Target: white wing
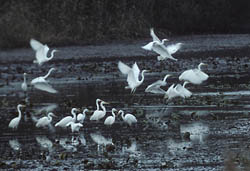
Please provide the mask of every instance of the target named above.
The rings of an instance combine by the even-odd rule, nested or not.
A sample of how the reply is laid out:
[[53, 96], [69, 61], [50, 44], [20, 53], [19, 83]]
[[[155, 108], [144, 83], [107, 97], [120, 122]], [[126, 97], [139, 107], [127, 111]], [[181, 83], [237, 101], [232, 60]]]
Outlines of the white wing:
[[207, 74], [202, 71], [198, 70], [199, 71], [195, 70], [197, 71], [195, 72], [198, 77], [203, 81], [207, 80], [209, 77]]
[[169, 45], [166, 47], [169, 54], [174, 54], [175, 53], [181, 48], [182, 44], [183, 43], [177, 43], [175, 44]]
[[48, 59], [47, 54], [49, 50], [48, 46], [46, 45], [44, 46], [37, 51], [36, 54], [36, 58], [39, 64], [40, 64], [47, 61]]
[[131, 69], [129, 66], [120, 61], [118, 63], [118, 67], [121, 72], [126, 75], [128, 74]]
[[132, 68], [136, 81], [137, 80], [138, 82], [140, 70], [136, 62], [135, 62]]
[[155, 35], [153, 28], [150, 29], [150, 34], [154, 42], [155, 41], [161, 42], [159, 38]]
[[139, 77], [135, 78], [135, 75], [133, 71], [129, 72], [127, 79], [128, 84], [132, 91], [134, 90], [134, 87], [135, 89], [138, 85], [138, 78]]
[[189, 97], [193, 94], [191, 92], [182, 86], [183, 85], [178, 84], [176, 87], [176, 90], [180, 93], [181, 97], [186, 98], [184, 97]]
[[151, 42], [149, 43], [144, 46], [141, 47], [144, 49], [150, 51], [154, 50], [152, 49], [154, 42]]
[[145, 92], [148, 92], [156, 94], [165, 94], [165, 91], [159, 87], [167, 85], [166, 84], [166, 82], [161, 81], [163, 80], [159, 80], [149, 85], [145, 90]]
[[42, 48], [43, 48], [44, 45], [38, 41], [34, 39], [31, 39], [30, 42], [30, 44], [33, 50], [37, 51]]
[[166, 47], [164, 47], [166, 46], [160, 43], [154, 42], [152, 49], [162, 57], [165, 58], [173, 59], [174, 60], [178, 60], [174, 58], [173, 58], [169, 52], [168, 51]]
[[198, 72], [196, 71], [191, 69], [186, 71], [185, 71], [179, 76], [179, 80], [182, 81], [182, 80], [191, 82], [193, 84], [200, 84], [202, 83], [202, 79], [194, 72]]
[[41, 90], [51, 93], [57, 93], [57, 89], [56, 91], [51, 85], [46, 82], [40, 82], [35, 84], [34, 83], [34, 87], [40, 90]]

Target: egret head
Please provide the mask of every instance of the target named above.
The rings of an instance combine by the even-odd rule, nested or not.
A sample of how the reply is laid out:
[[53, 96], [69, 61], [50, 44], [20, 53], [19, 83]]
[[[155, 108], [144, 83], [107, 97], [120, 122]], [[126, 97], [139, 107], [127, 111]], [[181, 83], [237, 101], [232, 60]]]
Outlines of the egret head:
[[167, 39], [162, 39], [162, 43], [163, 45], [165, 41], [170, 41]]

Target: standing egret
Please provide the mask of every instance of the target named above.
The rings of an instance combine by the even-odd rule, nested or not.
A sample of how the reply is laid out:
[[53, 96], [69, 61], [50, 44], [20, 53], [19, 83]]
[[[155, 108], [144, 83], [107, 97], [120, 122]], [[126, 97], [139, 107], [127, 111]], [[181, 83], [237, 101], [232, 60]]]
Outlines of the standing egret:
[[56, 91], [48, 82], [48, 81], [44, 80], [50, 75], [51, 72], [55, 70], [55, 68], [51, 68], [48, 73], [44, 76], [41, 76], [36, 78], [31, 81], [31, 85], [34, 85], [34, 87], [41, 90], [46, 91], [50, 93], [57, 93], [57, 89]]
[[182, 80], [187, 81], [193, 84], [200, 84], [204, 81], [208, 79], [210, 77], [207, 74], [202, 71], [201, 70], [201, 66], [203, 65], [207, 65], [203, 63], [200, 63], [198, 66], [198, 70], [197, 68], [195, 69], [190, 69], [185, 71], [179, 76], [179, 80], [182, 81]]
[[48, 126], [51, 122], [52, 120], [52, 116], [56, 116], [51, 112], [47, 114], [49, 115], [47, 116], [45, 116], [41, 118], [37, 121], [36, 126], [37, 128], [44, 127]]
[[100, 105], [102, 109], [103, 110], [99, 110], [99, 105], [96, 111], [94, 111], [94, 112], [90, 118], [90, 120], [96, 120], [97, 121], [103, 118], [106, 114], [106, 107], [105, 109], [104, 104], [110, 104], [104, 101], [101, 101]]
[[147, 72], [148, 72], [148, 70], [144, 70], [141, 72], [141, 76], [142, 78], [140, 81], [139, 78], [140, 71], [136, 62], [134, 63], [132, 68], [131, 68], [127, 65], [123, 63], [120, 61], [119, 60], [118, 66], [119, 70], [125, 75], [127, 75], [127, 78], [128, 86], [124, 87], [127, 89], [131, 88], [131, 93], [135, 92], [136, 88], [140, 86], [143, 83], [144, 79], [144, 73]]
[[77, 132], [79, 132], [80, 128], [84, 126], [80, 123], [76, 123], [72, 121], [70, 122], [65, 126], [69, 126], [70, 124], [72, 133]]
[[67, 116], [65, 117], [55, 124], [55, 127], [59, 127], [66, 128], [68, 123], [71, 122], [75, 122], [76, 120], [76, 112], [79, 110], [76, 108], [72, 108], [71, 113], [73, 116], [74, 117], [70, 116]]
[[21, 111], [21, 107], [26, 107], [24, 105], [18, 104], [17, 108], [18, 112], [18, 117], [12, 119], [9, 124], [8, 127], [13, 129], [17, 129], [18, 126], [21, 119], [22, 114]]
[[115, 113], [113, 112], [118, 111], [114, 108], [112, 108], [112, 115], [114, 116], [110, 116], [105, 119], [104, 124], [107, 125], [112, 125], [115, 121]]
[[190, 92], [186, 87], [185, 89], [185, 85], [189, 83], [190, 82], [186, 81], [183, 83], [183, 85], [178, 84], [176, 87], [176, 90], [181, 94], [185, 97], [183, 98], [189, 97], [187, 98], [191, 97], [192, 93], [193, 92]]
[[126, 114], [124, 117], [124, 111], [123, 110], [119, 110], [118, 115], [121, 114], [123, 121], [127, 123], [127, 125], [128, 123], [130, 127], [133, 123], [137, 123], [137, 120], [135, 116], [131, 114]]
[[26, 92], [28, 87], [27, 88], [26, 75], [28, 74], [24, 73], [23, 76], [24, 80], [22, 84], [21, 85], [22, 90]]
[[148, 92], [156, 94], [165, 94], [165, 90], [164, 90], [159, 87], [164, 86], [166, 86], [167, 83], [166, 82], [167, 78], [172, 75], [167, 74], [164, 78], [163, 80], [159, 80], [149, 85], [145, 90], [145, 92]]
[[54, 52], [58, 51], [56, 50], [52, 50], [51, 55], [52, 56], [48, 57], [47, 56], [49, 49], [50, 48], [46, 45], [44, 45], [38, 41], [33, 39], [31, 39], [30, 42], [30, 44], [33, 50], [36, 51], [36, 60], [34, 60], [34, 63], [38, 63], [39, 67], [40, 66], [44, 63], [50, 60], [54, 57]]
[[83, 123], [83, 121], [84, 121], [86, 116], [86, 112], [90, 110], [87, 109], [85, 109], [84, 108], [83, 113], [79, 113], [77, 116], [77, 121], [80, 121], [78, 122]]
[[178, 91], [177, 88], [179, 86], [175, 86], [175, 84], [172, 84], [168, 89], [165, 94], [164, 98], [168, 98], [168, 100], [172, 99], [172, 98], [180, 96], [181, 97], [185, 98], [185, 96]]

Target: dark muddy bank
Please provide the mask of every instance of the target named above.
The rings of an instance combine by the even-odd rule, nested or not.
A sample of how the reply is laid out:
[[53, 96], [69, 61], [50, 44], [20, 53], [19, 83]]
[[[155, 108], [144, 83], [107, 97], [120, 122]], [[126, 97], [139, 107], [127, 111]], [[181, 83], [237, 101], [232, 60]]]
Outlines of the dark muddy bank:
[[[219, 170], [237, 167], [248, 170], [250, 161], [249, 152], [249, 96], [250, 92], [249, 81], [249, 55], [247, 35], [226, 35], [216, 36], [198, 36], [178, 38], [174, 41], [184, 40], [185, 45], [182, 50], [175, 55], [179, 62], [167, 61], [158, 62], [155, 55], [141, 51], [140, 46], [146, 43], [118, 45], [79, 47], [60, 48], [61, 52], [51, 61], [40, 67], [32, 63], [34, 53], [29, 49], [5, 52], [1, 52], [0, 58], [5, 58], [0, 65], [1, 71], [1, 86], [0, 90], [1, 110], [0, 120], [7, 120], [1, 127], [0, 137], [1, 145], [1, 168], [50, 170], [51, 169], [108, 169], [153, 170], [167, 169], [172, 170]], [[108, 115], [113, 107], [132, 113], [138, 118], [138, 124], [132, 128], [128, 128], [119, 116], [112, 128], [105, 127], [102, 120], [98, 122], [90, 122], [88, 114], [83, 127], [79, 134], [73, 134], [69, 131], [55, 130], [49, 131], [35, 128], [32, 117], [41, 118], [46, 112], [38, 113], [40, 108], [52, 104], [58, 104], [54, 111], [57, 117], [52, 119], [54, 123], [70, 113], [72, 107], [87, 108], [95, 110], [95, 98], [100, 98], [111, 103], [107, 105]], [[172, 74], [165, 89], [173, 83], [178, 83], [178, 77], [180, 73], [187, 69], [196, 67], [201, 61], [209, 65], [203, 69], [210, 77], [203, 85], [187, 85], [188, 89], [194, 93], [190, 99], [174, 99], [167, 103], [161, 95], [146, 94], [144, 91], [147, 85], [163, 77], [167, 74]], [[37, 76], [44, 75], [52, 67], [58, 68], [56, 72], [52, 73], [49, 79], [51, 83], [59, 92], [58, 94], [51, 94], [30, 88], [28, 94], [29, 98], [19, 130], [13, 132], [7, 128], [8, 122], [17, 115], [16, 105], [25, 101], [25, 97], [21, 90], [20, 85], [22, 81], [22, 72], [28, 72], [28, 81]], [[137, 89], [135, 94], [130, 94], [130, 90], [125, 90], [126, 78], [117, 70], [117, 63], [120, 59], [131, 66], [136, 61], [140, 69], [151, 69], [150, 73], [146, 74], [144, 83]], [[91, 136], [92, 134], [103, 135], [108, 142], [112, 139], [112, 144], [105, 147], [98, 146]], [[6, 59], [4, 55], [14, 57]]]

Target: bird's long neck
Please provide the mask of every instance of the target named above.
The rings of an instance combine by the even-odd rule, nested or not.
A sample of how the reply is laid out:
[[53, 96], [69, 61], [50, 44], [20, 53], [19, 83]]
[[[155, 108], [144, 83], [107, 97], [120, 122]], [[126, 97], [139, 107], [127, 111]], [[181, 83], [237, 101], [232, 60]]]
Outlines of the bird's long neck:
[[51, 122], [52, 121], [52, 117], [50, 113], [48, 116], [48, 121]]
[[166, 81], [169, 76], [170, 75], [166, 75], [163, 80], [163, 82], [167, 82]]
[[46, 79], [54, 69], [52, 67], [49, 71], [43, 78]]
[[54, 57], [54, 52], [55, 54], [56, 50], [52, 50], [51, 55], [50, 57], [47, 57], [49, 61], [50, 60]]
[[105, 111], [106, 113], [106, 109], [102, 102], [101, 103], [100, 105], [104, 113]]
[[141, 74], [142, 78], [139, 82], [141, 85], [144, 80], [144, 74], [146, 71], [147, 70], [143, 70]]
[[112, 111], [112, 114], [115, 119], [115, 114], [113, 109]]
[[99, 106], [98, 102], [100, 101], [96, 100], [97, 111], [98, 109], [99, 111]]
[[198, 66], [198, 70], [202, 70], [201, 69], [202, 64], [199, 64]]
[[24, 73], [24, 83], [26, 83], [26, 75]]
[[72, 109], [71, 115], [72, 113], [73, 117], [74, 122], [76, 119], [76, 113], [75, 109]]
[[19, 106], [17, 107], [18, 113], [18, 118], [21, 119], [21, 108], [20, 110], [21, 106]]
[[185, 81], [183, 84], [184, 89], [186, 87], [184, 86], [190, 82]]
[[124, 115], [124, 111], [120, 111], [123, 121], [125, 119]]

